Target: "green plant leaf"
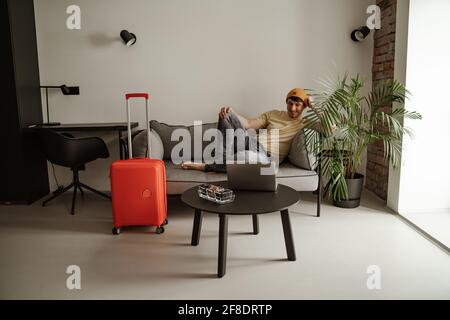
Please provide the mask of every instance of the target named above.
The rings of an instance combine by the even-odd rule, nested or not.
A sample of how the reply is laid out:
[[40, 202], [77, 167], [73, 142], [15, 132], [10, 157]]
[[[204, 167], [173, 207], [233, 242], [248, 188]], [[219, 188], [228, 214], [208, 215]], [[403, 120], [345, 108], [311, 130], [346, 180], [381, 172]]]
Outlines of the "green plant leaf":
[[346, 74], [341, 78], [334, 80], [326, 79], [321, 81], [322, 90], [311, 92], [314, 102], [311, 111], [304, 119], [306, 127], [305, 132], [307, 150], [316, 157], [315, 168], [320, 163], [323, 177], [329, 181], [326, 194], [336, 200], [344, 200], [349, 196], [345, 179], [354, 177], [361, 163], [364, 152], [368, 146], [378, 140], [383, 141], [384, 158], [395, 166], [400, 164], [403, 134], [407, 134], [412, 137], [412, 130], [403, 125], [403, 119], [417, 120], [422, 118], [419, 113], [405, 110], [404, 105], [410, 94], [402, 83], [392, 80], [380, 81], [367, 95], [362, 95], [361, 91], [364, 87], [364, 81], [360, 75], [351, 78]]

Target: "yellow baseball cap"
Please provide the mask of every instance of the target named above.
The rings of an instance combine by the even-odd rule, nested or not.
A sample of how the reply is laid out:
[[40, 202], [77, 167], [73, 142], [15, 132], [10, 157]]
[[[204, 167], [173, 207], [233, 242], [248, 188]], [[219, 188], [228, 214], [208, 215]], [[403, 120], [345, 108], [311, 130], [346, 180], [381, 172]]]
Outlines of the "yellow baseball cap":
[[292, 97], [296, 97], [302, 100], [305, 105], [306, 106], [310, 106], [310, 102], [309, 97], [305, 90], [301, 88], [293, 88], [287, 95], [286, 100], [287, 100]]

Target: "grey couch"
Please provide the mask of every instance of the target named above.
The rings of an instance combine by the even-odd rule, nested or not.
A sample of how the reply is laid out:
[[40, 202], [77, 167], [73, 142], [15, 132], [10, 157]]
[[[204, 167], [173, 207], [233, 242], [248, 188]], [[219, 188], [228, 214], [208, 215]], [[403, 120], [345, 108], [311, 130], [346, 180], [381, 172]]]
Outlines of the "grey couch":
[[[172, 149], [179, 141], [171, 141], [171, 136], [174, 130], [178, 128], [186, 128], [193, 133], [195, 126], [189, 126], [169, 125], [152, 120], [150, 124], [151, 128], [151, 138], [150, 157], [164, 160], [166, 167], [166, 173], [167, 195], [179, 195], [189, 188], [205, 183], [219, 182], [228, 180], [226, 174], [220, 173], [185, 170], [172, 162], [170, 157]], [[320, 185], [321, 181], [317, 172], [311, 169], [311, 165], [312, 161], [306, 153], [304, 145], [304, 138], [302, 132], [297, 135], [292, 144], [289, 157], [281, 163], [277, 175], [277, 182], [291, 187], [300, 192], [311, 191], [309, 192], [317, 191], [317, 210], [316, 215], [320, 217], [320, 208], [321, 202]], [[138, 131], [133, 134], [133, 157], [144, 157], [148, 155], [147, 150], [147, 136], [146, 131]], [[210, 123], [201, 125], [202, 133], [209, 128], [215, 128], [216, 123]], [[203, 142], [203, 149], [211, 142]], [[193, 146], [193, 140], [190, 145]], [[201, 130], [198, 126], [196, 129]], [[191, 137], [195, 136], [191, 133]]]

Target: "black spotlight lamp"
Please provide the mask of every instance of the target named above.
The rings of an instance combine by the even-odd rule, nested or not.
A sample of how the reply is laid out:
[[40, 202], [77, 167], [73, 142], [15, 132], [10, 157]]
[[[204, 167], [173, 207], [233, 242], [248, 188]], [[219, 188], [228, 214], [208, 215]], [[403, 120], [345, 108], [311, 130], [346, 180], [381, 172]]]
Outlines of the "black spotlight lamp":
[[127, 31], [128, 30], [123, 30], [120, 32], [120, 36], [126, 45], [126, 46], [130, 46], [134, 44], [135, 43], [137, 39], [136, 40], [136, 35]]
[[362, 41], [369, 35], [370, 31], [370, 30], [367, 26], [363, 26], [355, 30], [351, 33], [351, 38], [353, 41], [358, 42]]
[[63, 94], [66, 95], [78, 95], [80, 94], [79, 87], [77, 86], [67, 86], [64, 84], [65, 85], [61, 85], [60, 88]]

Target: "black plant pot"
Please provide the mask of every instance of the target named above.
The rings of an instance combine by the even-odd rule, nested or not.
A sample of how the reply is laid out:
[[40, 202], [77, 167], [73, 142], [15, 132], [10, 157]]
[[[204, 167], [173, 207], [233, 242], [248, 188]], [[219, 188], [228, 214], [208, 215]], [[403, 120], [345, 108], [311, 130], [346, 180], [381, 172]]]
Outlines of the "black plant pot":
[[348, 190], [348, 200], [340, 200], [342, 201], [333, 200], [333, 204], [338, 207], [345, 208], [355, 208], [359, 206], [360, 204], [360, 200], [363, 187], [364, 176], [360, 174], [356, 173], [354, 179], [346, 179], [346, 182]]

